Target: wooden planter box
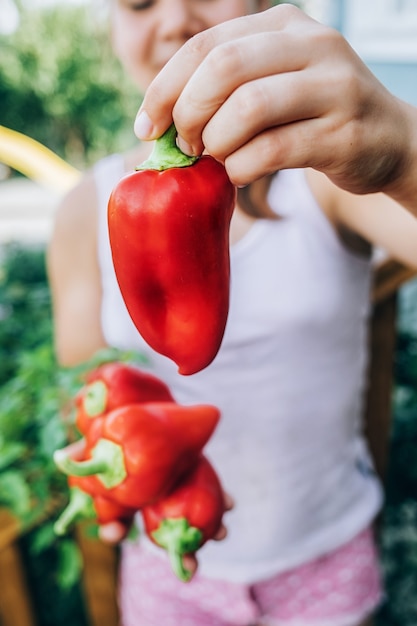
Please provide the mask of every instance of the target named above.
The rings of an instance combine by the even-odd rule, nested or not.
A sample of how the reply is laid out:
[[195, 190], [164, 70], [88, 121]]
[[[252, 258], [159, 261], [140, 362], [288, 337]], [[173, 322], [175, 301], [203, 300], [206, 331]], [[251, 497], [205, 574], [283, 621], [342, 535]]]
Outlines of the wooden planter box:
[[[84, 563], [81, 584], [84, 596], [87, 619], [90, 626], [118, 626], [117, 587], [117, 575], [118, 553], [116, 549], [86, 535], [82, 526], [76, 528], [76, 538], [82, 554]], [[22, 531], [19, 521], [5, 509], [0, 508], [0, 626], [37, 626], [36, 615], [32, 603], [31, 592], [26, 577], [23, 563], [20, 552], [19, 541]]]
[[18, 545], [18, 540], [21, 530], [19, 522], [5, 509], [0, 509], [0, 622], [1, 626], [36, 626], [28, 587]]

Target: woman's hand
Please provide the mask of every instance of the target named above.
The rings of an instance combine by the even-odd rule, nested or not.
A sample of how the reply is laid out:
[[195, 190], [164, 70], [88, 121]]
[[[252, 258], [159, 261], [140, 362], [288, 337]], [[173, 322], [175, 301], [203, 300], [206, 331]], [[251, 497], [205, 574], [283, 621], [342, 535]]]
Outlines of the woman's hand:
[[[112, 545], [119, 543], [128, 535], [130, 528], [121, 522], [113, 522], [99, 527], [99, 536], [101, 540]], [[185, 555], [183, 558], [183, 562], [185, 569], [194, 575], [198, 567], [198, 561], [196, 555]], [[216, 541], [221, 541], [227, 536], [227, 528], [222, 524], [217, 534], [213, 539]], [[234, 505], [232, 498], [226, 493], [224, 494], [226, 511], [232, 509]]]
[[417, 162], [417, 124], [416, 111], [396, 99], [376, 79], [337, 31], [319, 24], [291, 5], [281, 5], [263, 12], [223, 23], [190, 39], [166, 65], [147, 90], [135, 127], [136, 134], [143, 139], [154, 139], [161, 135], [174, 119], [182, 148], [186, 153], [199, 154], [204, 150], [224, 163], [231, 179], [236, 185], [245, 185], [264, 175], [283, 168], [312, 167], [325, 173], [339, 186], [353, 192], [362, 193], [402, 186], [411, 162]]

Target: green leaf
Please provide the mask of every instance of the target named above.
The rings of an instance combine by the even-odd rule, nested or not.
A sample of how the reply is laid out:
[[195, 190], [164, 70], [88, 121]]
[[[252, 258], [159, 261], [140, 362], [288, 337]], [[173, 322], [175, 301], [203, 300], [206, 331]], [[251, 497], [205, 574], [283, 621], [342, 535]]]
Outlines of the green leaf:
[[65, 589], [71, 588], [79, 579], [80, 573], [82, 569], [82, 557], [79, 549], [76, 543], [70, 539], [62, 539], [58, 545], [58, 558], [59, 562], [58, 573], [58, 582], [61, 587]]
[[56, 415], [54, 420], [53, 418], [44, 425], [39, 434], [39, 442], [40, 450], [45, 456], [52, 457], [54, 451], [65, 446], [67, 442], [67, 438], [64, 425]]
[[30, 547], [30, 551], [32, 555], [39, 555], [44, 551], [52, 546], [56, 541], [56, 535], [53, 529], [53, 522], [47, 522], [32, 531], [32, 539]]
[[22, 457], [27, 447], [23, 443], [13, 442], [6, 442], [0, 448], [0, 472], [2, 471], [14, 463]]
[[17, 516], [22, 516], [29, 512], [31, 503], [30, 490], [21, 472], [14, 470], [8, 470], [0, 474], [0, 503], [5, 506], [10, 508]]

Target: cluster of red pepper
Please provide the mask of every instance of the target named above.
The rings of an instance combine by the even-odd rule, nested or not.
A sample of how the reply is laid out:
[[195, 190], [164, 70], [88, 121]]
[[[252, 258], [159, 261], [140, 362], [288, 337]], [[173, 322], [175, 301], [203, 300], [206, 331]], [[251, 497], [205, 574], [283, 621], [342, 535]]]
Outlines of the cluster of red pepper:
[[175, 402], [167, 386], [154, 376], [128, 364], [112, 362], [100, 366], [90, 373], [85, 384], [76, 397], [76, 424], [85, 441], [82, 460], [71, 458], [66, 451], [56, 451], [54, 458], [57, 466], [69, 476], [70, 502], [55, 524], [55, 531], [62, 535], [75, 520], [86, 517], [95, 518], [100, 525], [119, 520], [126, 524], [132, 523], [134, 515], [140, 510], [144, 521], [144, 528], [150, 539], [168, 552], [174, 571], [181, 580], [188, 580], [191, 574], [183, 567], [182, 556], [195, 552], [219, 530], [225, 508], [223, 490], [216, 472], [202, 451], [217, 425], [220, 415], [218, 409], [212, 405], [181, 406]]

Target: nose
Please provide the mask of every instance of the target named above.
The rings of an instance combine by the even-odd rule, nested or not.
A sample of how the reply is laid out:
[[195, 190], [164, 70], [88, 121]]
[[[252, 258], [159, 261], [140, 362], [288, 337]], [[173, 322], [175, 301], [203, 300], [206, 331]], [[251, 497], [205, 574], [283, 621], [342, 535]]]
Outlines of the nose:
[[184, 40], [197, 33], [202, 29], [202, 25], [190, 0], [165, 0], [160, 3], [160, 18], [159, 27], [160, 35], [168, 39], [180, 38]]

